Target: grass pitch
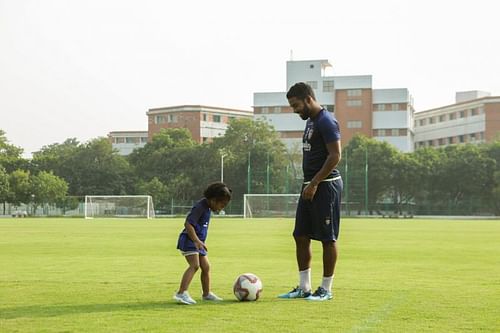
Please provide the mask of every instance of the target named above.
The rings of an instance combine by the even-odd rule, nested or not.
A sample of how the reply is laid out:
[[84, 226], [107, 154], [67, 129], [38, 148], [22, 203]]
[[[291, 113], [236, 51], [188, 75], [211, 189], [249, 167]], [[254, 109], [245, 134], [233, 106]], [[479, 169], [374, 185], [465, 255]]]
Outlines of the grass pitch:
[[[339, 244], [340, 252], [334, 284], [335, 297], [332, 301], [312, 303], [302, 300], [283, 300], [275, 297], [297, 285], [297, 277], [291, 219], [264, 219], [246, 220], [213, 217], [207, 242], [212, 270], [212, 290], [226, 300], [219, 304], [200, 302], [193, 306], [177, 305], [172, 298], [187, 264], [175, 248], [177, 236], [182, 227], [183, 219], [130, 220], [32, 219], [0, 219], [0, 332], [289, 332], [500, 332], [500, 221], [405, 220], [343, 219]], [[237, 302], [232, 294], [232, 283], [238, 275], [247, 272], [257, 273], [265, 285], [260, 301], [247, 303]], [[314, 241], [312, 275], [314, 287], [319, 285], [321, 277], [321, 247]], [[190, 288], [191, 295], [199, 301], [201, 288], [198, 272]]]

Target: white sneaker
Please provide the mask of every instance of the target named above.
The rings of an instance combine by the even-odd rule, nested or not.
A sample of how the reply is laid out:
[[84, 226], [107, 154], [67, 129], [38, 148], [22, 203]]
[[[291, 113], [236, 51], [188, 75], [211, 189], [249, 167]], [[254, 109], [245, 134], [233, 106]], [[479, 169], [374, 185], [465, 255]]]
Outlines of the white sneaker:
[[202, 296], [203, 300], [208, 301], [214, 301], [219, 302], [217, 301], [222, 301], [223, 299], [214, 294], [215, 293], [209, 292], [210, 293], [206, 296]]
[[186, 291], [182, 292], [184, 293], [176, 293], [173, 298], [179, 303], [189, 305], [196, 304], [196, 301], [190, 297], [189, 293]]

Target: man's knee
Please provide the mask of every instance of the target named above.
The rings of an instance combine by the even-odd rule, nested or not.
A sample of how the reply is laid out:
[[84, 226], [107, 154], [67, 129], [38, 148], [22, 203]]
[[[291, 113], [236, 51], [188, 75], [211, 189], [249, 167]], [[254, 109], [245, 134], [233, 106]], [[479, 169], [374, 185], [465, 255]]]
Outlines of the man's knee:
[[307, 236], [294, 236], [294, 240], [295, 240], [297, 246], [300, 247], [308, 247], [310, 244], [310, 238]]

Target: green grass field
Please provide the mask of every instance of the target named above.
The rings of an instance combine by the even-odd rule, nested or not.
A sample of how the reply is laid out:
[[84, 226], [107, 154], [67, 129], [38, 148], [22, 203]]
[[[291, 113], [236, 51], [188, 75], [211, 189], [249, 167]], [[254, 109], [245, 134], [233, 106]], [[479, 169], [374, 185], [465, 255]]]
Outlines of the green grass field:
[[[0, 219], [0, 332], [289, 332], [500, 332], [500, 221], [343, 219], [340, 242], [340, 253], [334, 285], [335, 297], [332, 301], [313, 303], [303, 300], [281, 300], [275, 296], [297, 285], [297, 277], [291, 219], [270, 219], [246, 220], [213, 217], [207, 242], [212, 269], [213, 291], [226, 300], [218, 304], [200, 302], [192, 306], [177, 305], [172, 298], [187, 264], [176, 249], [176, 238], [182, 227], [183, 219], [130, 220], [36, 219]], [[238, 274], [251, 271], [260, 277], [265, 285], [260, 301], [247, 303], [237, 302], [232, 294], [232, 284]], [[321, 250], [319, 244], [314, 242], [312, 275], [314, 287], [319, 285], [321, 277]], [[199, 272], [190, 288], [191, 296], [200, 301]]]

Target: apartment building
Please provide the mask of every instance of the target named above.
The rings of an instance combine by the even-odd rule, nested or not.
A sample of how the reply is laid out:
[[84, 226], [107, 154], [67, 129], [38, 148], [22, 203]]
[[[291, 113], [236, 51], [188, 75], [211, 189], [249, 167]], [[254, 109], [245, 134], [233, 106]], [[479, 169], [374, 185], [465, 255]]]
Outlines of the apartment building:
[[356, 132], [379, 140], [389, 142], [400, 150], [406, 152], [410, 152], [414, 150], [413, 107], [413, 100], [407, 88], [388, 89], [372, 89], [372, 75], [340, 76], [326, 76], [327, 69], [332, 67], [328, 60], [305, 60], [303, 61], [287, 61], [286, 68], [286, 91], [282, 92], [254, 92], [254, 118], [266, 121], [275, 127], [284, 143], [291, 149], [296, 149], [301, 146], [302, 135], [305, 124], [293, 111], [289, 106], [286, 97], [286, 92], [295, 82], [306, 82], [314, 89], [317, 101], [329, 111], [334, 113], [339, 122], [343, 144], [347, 144]]
[[415, 148], [428, 147], [440, 147], [454, 144], [491, 142], [500, 135], [500, 96], [490, 96], [490, 93], [481, 91], [465, 91], [456, 93], [455, 104], [445, 106], [418, 112], [415, 113]]
[[147, 113], [148, 119], [148, 136], [150, 141], [152, 136], [164, 128], [187, 128], [190, 132], [194, 140], [199, 143], [209, 143], [216, 137], [224, 135], [230, 120], [233, 119], [247, 118], [252, 119], [253, 115], [252, 111], [200, 105], [183, 105], [179, 106], [175, 106], [149, 109]]
[[113, 131], [108, 134], [108, 138], [111, 143], [113, 148], [117, 150], [120, 155], [129, 155], [134, 149], [138, 148], [142, 148], [148, 141], [148, 131]]

